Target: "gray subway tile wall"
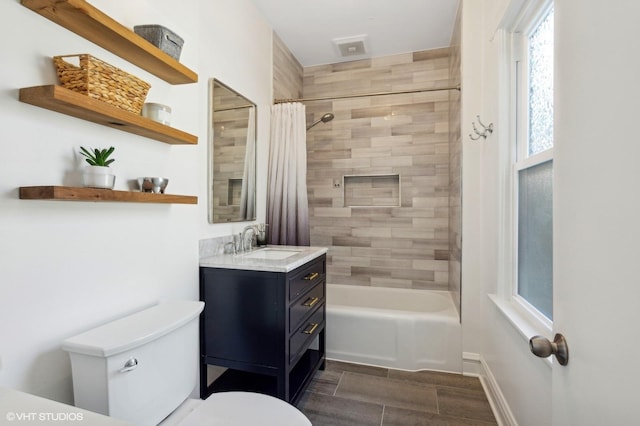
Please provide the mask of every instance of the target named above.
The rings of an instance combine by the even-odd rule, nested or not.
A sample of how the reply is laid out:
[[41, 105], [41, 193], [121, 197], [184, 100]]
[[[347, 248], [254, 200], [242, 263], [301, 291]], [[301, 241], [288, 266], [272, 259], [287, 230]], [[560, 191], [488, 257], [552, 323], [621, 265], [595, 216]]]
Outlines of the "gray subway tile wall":
[[[451, 169], [460, 167], [459, 91], [440, 91], [306, 101], [307, 122], [315, 121], [328, 111], [335, 115], [334, 121], [319, 124], [307, 133], [308, 189], [310, 207], [311, 245], [328, 246], [328, 283], [421, 289], [451, 290], [458, 294], [454, 299], [459, 307], [459, 264], [460, 171]], [[322, 97], [327, 98], [383, 92], [396, 92], [454, 87], [459, 84], [460, 54], [453, 42], [452, 47], [341, 63], [302, 67], [276, 35], [274, 41], [274, 98], [281, 99]], [[396, 175], [397, 184], [387, 177]]]
[[[313, 128], [307, 135], [308, 188], [312, 245], [329, 246], [327, 273], [327, 283], [423, 289], [448, 289], [449, 141], [449, 97], [447, 91], [439, 91], [315, 101], [306, 102], [308, 121], [315, 120], [327, 111], [336, 115], [333, 121]], [[350, 62], [304, 68], [303, 97], [326, 97], [449, 87], [449, 49], [432, 50]]]

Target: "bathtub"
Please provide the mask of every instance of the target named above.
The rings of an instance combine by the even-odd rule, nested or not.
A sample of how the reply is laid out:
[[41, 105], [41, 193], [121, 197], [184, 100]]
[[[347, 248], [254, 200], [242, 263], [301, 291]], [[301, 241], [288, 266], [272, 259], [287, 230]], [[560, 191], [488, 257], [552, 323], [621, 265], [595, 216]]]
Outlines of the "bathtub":
[[398, 289], [327, 284], [326, 324], [326, 358], [336, 360], [406, 370], [433, 370], [460, 373], [462, 369], [461, 327], [458, 314], [449, 292], [443, 291]]

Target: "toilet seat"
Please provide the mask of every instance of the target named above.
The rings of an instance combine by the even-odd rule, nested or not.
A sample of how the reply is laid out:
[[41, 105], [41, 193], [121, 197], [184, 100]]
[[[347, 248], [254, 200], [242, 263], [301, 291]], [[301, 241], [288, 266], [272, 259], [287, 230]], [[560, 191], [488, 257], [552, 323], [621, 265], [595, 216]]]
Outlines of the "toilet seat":
[[313, 426], [305, 415], [293, 406], [277, 398], [262, 394], [250, 392], [219, 392], [202, 401], [180, 420], [176, 424], [182, 426], [203, 426], [207, 425], [224, 426]]

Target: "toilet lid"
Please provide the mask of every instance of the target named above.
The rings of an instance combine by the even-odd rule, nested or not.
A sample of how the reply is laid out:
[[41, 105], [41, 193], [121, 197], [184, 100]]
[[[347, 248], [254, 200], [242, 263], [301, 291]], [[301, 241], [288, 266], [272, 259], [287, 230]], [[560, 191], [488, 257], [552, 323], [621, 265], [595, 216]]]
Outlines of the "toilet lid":
[[223, 426], [313, 426], [305, 415], [293, 406], [279, 399], [267, 395], [249, 392], [220, 392], [213, 394], [203, 402], [180, 422], [180, 426], [204, 426], [208, 425]]

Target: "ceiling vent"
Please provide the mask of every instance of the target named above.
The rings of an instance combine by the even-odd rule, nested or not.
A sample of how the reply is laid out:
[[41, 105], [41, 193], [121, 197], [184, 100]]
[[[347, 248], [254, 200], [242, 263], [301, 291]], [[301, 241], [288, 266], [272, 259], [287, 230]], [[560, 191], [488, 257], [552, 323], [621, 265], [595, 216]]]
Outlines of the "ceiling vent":
[[357, 36], [340, 38], [333, 39], [333, 43], [335, 44], [338, 49], [341, 56], [344, 57], [365, 55], [367, 52], [366, 43], [367, 35], [361, 35]]

